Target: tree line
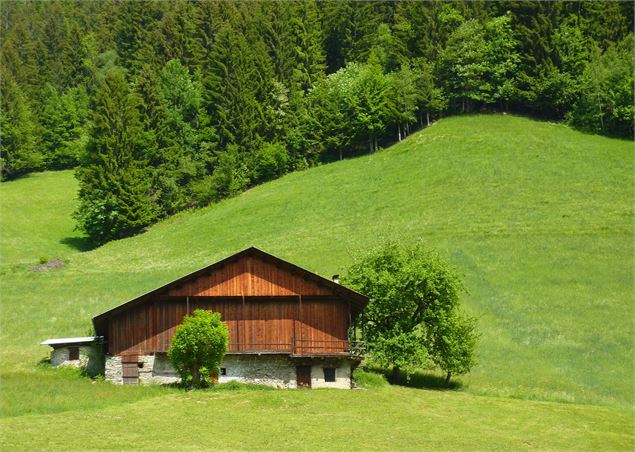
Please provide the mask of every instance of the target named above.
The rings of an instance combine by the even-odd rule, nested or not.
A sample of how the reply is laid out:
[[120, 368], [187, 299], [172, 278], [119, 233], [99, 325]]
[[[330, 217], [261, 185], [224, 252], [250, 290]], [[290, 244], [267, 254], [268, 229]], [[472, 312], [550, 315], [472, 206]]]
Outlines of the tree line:
[[567, 122], [585, 131], [632, 138], [633, 128], [633, 5], [627, 2], [534, 2], [522, 1], [400, 2], [310, 1], [303, 2], [101, 1], [3, 2], [0, 6], [0, 98], [0, 167], [3, 180], [44, 169], [78, 168], [80, 206], [75, 214], [80, 228], [97, 244], [131, 235], [165, 216], [232, 196], [251, 186], [315, 164], [377, 150], [442, 115], [486, 111], [509, 111]]

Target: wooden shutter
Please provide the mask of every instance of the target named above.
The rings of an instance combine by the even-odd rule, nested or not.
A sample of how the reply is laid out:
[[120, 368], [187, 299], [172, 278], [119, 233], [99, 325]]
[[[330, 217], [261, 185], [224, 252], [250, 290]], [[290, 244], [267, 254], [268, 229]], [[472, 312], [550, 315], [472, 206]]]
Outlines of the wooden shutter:
[[79, 360], [79, 347], [69, 347], [69, 356], [68, 360], [71, 361]]
[[139, 380], [138, 355], [122, 355], [122, 375], [124, 384], [138, 384]]

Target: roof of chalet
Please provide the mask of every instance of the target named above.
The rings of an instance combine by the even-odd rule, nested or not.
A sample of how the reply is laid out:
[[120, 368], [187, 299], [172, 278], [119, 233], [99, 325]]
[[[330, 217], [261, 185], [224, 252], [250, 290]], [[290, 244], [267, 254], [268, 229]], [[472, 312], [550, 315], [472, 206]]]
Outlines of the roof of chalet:
[[302, 276], [330, 289], [335, 293], [351, 301], [358, 311], [361, 311], [369, 301], [368, 297], [308, 270], [302, 268], [296, 265], [272, 255], [252, 246], [217, 262], [195, 271], [135, 298], [93, 317], [93, 322], [96, 327], [107, 319], [113, 315], [126, 310], [147, 300], [151, 297], [167, 292], [173, 286], [177, 285], [204, 275], [242, 258], [250, 256], [254, 256], [284, 268], [291, 272]]
[[91, 343], [101, 338], [100, 336], [90, 336], [86, 337], [61, 338], [48, 339], [40, 343], [40, 345], [48, 345], [53, 347], [63, 345], [74, 345]]

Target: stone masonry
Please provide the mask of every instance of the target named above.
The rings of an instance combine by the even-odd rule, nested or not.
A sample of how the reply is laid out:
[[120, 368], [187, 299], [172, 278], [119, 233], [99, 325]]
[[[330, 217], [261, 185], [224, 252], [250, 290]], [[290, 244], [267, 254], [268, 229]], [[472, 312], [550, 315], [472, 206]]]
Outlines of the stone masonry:
[[102, 354], [93, 346], [88, 345], [78, 346], [79, 350], [79, 360], [69, 360], [70, 351], [70, 347], [59, 347], [54, 349], [51, 353], [50, 363], [54, 366], [69, 366], [84, 369], [89, 375], [94, 376], [102, 373], [103, 367]]
[[232, 381], [237, 381], [247, 383], [263, 384], [279, 388], [296, 388], [296, 376], [295, 365], [284, 355], [265, 355], [226, 355], [221, 365], [221, 369], [225, 369], [227, 375], [220, 375], [219, 380], [220, 383]]
[[[246, 383], [262, 384], [278, 388], [297, 388], [296, 365], [299, 364], [285, 355], [269, 354], [253, 355], [226, 355], [221, 366], [220, 383], [235, 381]], [[311, 360], [311, 387], [316, 388], [330, 388], [347, 389], [351, 388], [351, 363], [346, 360]], [[179, 381], [178, 375], [169, 362], [165, 354], [139, 356], [139, 384], [165, 384]], [[105, 364], [105, 379], [119, 385], [123, 383], [121, 357], [117, 356], [107, 356]], [[335, 369], [335, 382], [329, 382], [325, 380], [325, 368]]]

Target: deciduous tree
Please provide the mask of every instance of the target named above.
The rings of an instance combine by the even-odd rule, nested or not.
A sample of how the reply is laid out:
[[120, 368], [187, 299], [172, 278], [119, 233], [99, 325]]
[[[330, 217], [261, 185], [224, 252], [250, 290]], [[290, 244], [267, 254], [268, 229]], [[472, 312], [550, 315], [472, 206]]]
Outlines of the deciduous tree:
[[372, 300], [364, 311], [365, 331], [370, 357], [383, 366], [392, 367], [395, 373], [404, 370], [410, 372], [416, 369], [435, 365], [446, 372], [448, 382], [451, 375], [467, 373], [474, 364], [473, 354], [477, 336], [475, 320], [461, 313], [460, 297], [464, 289], [463, 283], [453, 268], [436, 253], [418, 244], [411, 246], [400, 245], [395, 242], [389, 242], [357, 258], [342, 280], [346, 284], [366, 295]]
[[228, 348], [228, 328], [222, 321], [219, 313], [203, 310], [195, 310], [191, 315], [185, 316], [181, 324], [177, 327], [169, 348], [168, 357], [182, 379], [183, 383], [190, 382], [193, 387], [200, 388], [203, 382], [203, 372], [215, 372], [219, 366]]

